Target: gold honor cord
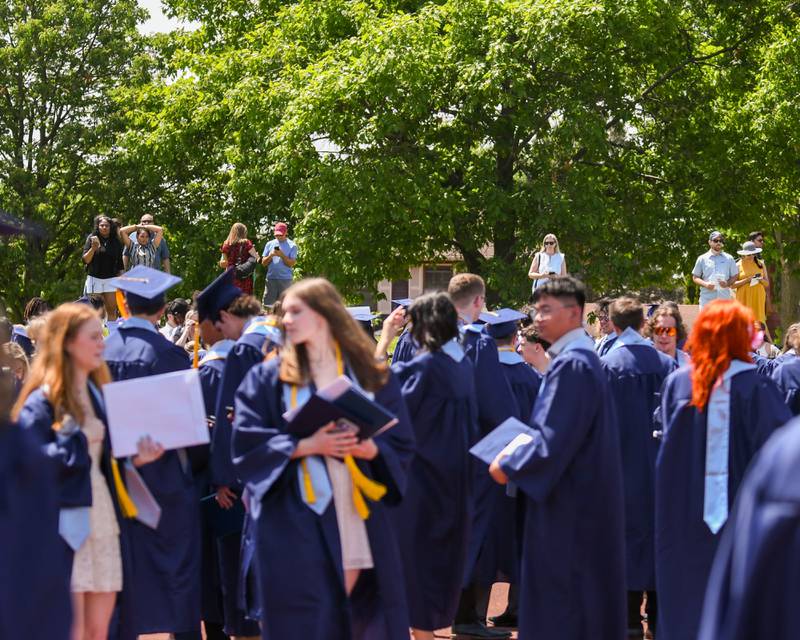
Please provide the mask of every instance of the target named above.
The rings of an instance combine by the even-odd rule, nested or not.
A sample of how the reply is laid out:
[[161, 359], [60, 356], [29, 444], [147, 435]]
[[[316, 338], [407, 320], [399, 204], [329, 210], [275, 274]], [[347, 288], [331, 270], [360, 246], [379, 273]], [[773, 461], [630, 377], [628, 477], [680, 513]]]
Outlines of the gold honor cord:
[[[345, 455], [344, 463], [349, 471], [353, 485], [352, 495], [355, 508], [362, 520], [366, 520], [370, 516], [370, 511], [364, 496], [375, 503], [383, 498], [388, 489], [382, 484], [371, 479], [364, 475], [357, 465], [352, 455]], [[313, 504], [317, 501], [311, 477], [305, 459], [301, 459], [301, 467], [303, 475], [303, 481], [307, 504]], [[339, 376], [345, 375], [342, 355], [338, 343], [334, 343], [337, 363], [337, 371]], [[297, 386], [292, 384], [291, 395], [291, 408], [294, 409], [297, 405]]]
[[129, 315], [126, 309], [125, 301], [123, 291], [117, 288], [115, 295], [116, 302], [120, 317], [127, 319]]
[[197, 323], [195, 323], [194, 326], [193, 354], [193, 368], [197, 369], [199, 366], [200, 335], [199, 327]]
[[111, 462], [113, 479], [115, 486], [120, 507], [123, 516], [127, 518], [135, 518], [138, 514], [136, 506], [130, 497], [124, 484], [122, 481], [117, 460], [112, 458]]

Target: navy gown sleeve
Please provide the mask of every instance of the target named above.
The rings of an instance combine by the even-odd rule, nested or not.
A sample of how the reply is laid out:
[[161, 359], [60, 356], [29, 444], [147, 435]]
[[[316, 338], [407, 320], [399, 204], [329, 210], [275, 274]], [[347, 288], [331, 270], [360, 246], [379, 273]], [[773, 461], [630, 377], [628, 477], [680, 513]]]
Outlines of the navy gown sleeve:
[[416, 415], [420, 404], [425, 397], [427, 380], [427, 372], [428, 370], [420, 360], [416, 360], [397, 363], [392, 363], [392, 371], [398, 382], [409, 414]]
[[58, 481], [59, 507], [65, 508], [92, 506], [90, 477], [91, 461], [86, 436], [79, 429], [68, 435], [60, 434], [52, 429], [54, 419], [51, 405], [47, 400], [41, 390], [36, 390], [28, 397], [19, 414], [18, 423], [22, 428], [30, 429], [42, 444], [42, 451], [53, 463], [56, 470]]
[[800, 449], [800, 421], [795, 420], [776, 432], [757, 456], [742, 485], [729, 521], [724, 530], [709, 579], [698, 640], [748, 640], [752, 638], [768, 638], [772, 640], [789, 640], [797, 636], [796, 604], [800, 595], [800, 573], [797, 569], [800, 558]]
[[360, 467], [368, 467], [373, 478], [387, 486], [387, 493], [383, 500], [387, 504], [398, 504], [406, 490], [406, 474], [413, 458], [415, 442], [408, 410], [398, 380], [390, 374], [388, 381], [375, 395], [375, 400], [396, 416], [399, 421], [395, 426], [376, 437], [374, 441], [378, 448], [380, 454], [370, 462], [357, 460]]
[[477, 396], [481, 436], [485, 436], [501, 423], [510, 417], [520, 418], [520, 411], [500, 362], [496, 345], [492, 339], [482, 335], [475, 342], [472, 350], [468, 350], [467, 354], [473, 362], [475, 371], [475, 385]]
[[278, 376], [278, 358], [255, 366], [247, 374], [236, 392], [232, 440], [232, 457], [236, 474], [243, 482], [254, 502], [258, 503], [285, 470], [296, 447], [298, 440], [283, 430], [281, 386]]
[[775, 368], [772, 374], [772, 378], [775, 382], [783, 398], [786, 405], [794, 416], [800, 414], [800, 362], [796, 359], [792, 359]]
[[532, 500], [545, 501], [574, 457], [583, 444], [594, 417], [598, 410], [597, 400], [600, 390], [590, 388], [591, 375], [583, 362], [569, 358], [563, 358], [553, 362], [537, 402], [537, 409], [530, 419], [535, 432], [532, 441], [520, 447], [501, 462], [501, 468]]

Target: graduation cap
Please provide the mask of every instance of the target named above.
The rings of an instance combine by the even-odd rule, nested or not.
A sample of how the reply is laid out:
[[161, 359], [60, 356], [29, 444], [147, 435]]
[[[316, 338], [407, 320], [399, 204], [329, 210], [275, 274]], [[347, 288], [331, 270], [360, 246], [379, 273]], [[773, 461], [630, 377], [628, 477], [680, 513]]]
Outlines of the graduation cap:
[[242, 295], [243, 291], [234, 285], [235, 268], [230, 267], [203, 290], [197, 297], [196, 302], [199, 319], [201, 322], [207, 319], [213, 322], [218, 321], [220, 310], [226, 309], [232, 301]]
[[517, 325], [520, 320], [526, 317], [527, 315], [509, 308], [503, 308], [493, 312], [483, 312], [479, 317], [486, 325], [486, 330], [491, 337], [496, 338], [504, 338], [513, 334], [517, 329]]
[[349, 314], [357, 321], [370, 323], [379, 316], [373, 314], [368, 306], [357, 306], [355, 307], [348, 307], [346, 308]]
[[124, 274], [114, 278], [110, 281], [111, 285], [124, 292], [129, 303], [144, 305], [163, 299], [166, 291], [182, 281], [182, 278], [145, 266], [137, 266]]
[[412, 298], [404, 298], [402, 299], [394, 299], [390, 301], [395, 305], [396, 305], [393, 309], [397, 306], [408, 307], [413, 303], [414, 299]]

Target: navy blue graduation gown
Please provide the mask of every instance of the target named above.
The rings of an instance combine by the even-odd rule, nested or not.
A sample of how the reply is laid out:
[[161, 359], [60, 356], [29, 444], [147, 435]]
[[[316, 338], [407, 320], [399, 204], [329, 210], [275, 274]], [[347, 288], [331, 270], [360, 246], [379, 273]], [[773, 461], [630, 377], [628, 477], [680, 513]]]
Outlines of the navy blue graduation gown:
[[412, 337], [410, 331], [404, 330], [398, 338], [391, 360], [392, 364], [396, 364], [409, 361], [413, 359], [418, 349], [418, 347]]
[[[224, 621], [219, 561], [216, 539], [208, 523], [204, 519], [201, 524], [201, 573], [202, 577], [201, 614], [204, 621], [222, 624]], [[203, 394], [206, 415], [210, 420], [215, 414], [216, 401], [225, 364], [224, 356], [216, 357], [212, 355], [201, 361], [198, 372]], [[212, 493], [209, 464], [210, 460], [209, 450], [211, 445], [202, 445], [189, 450], [192, 464], [195, 485], [199, 500]]]
[[[237, 499], [241, 499], [241, 484], [236, 475], [231, 456], [232, 419], [235, 392], [250, 369], [264, 360], [263, 346], [267, 338], [265, 334], [245, 330], [227, 356], [216, 402], [216, 425], [212, 434], [211, 453], [211, 480], [213, 487], [228, 486], [237, 494]], [[253, 636], [259, 634], [257, 621], [247, 619], [241, 605], [245, 597], [240, 588], [250, 567], [247, 563], [241, 563], [242, 556], [253, 556], [246, 547], [242, 554], [242, 545], [253, 545], [254, 541], [239, 534], [233, 533], [218, 540], [218, 548], [224, 601], [225, 621], [225, 630], [229, 635]]]
[[797, 637], [797, 604], [800, 599], [800, 461], [800, 421], [795, 419], [775, 433], [764, 446], [747, 472], [715, 557], [706, 593], [699, 640], [791, 640]]
[[775, 382], [787, 406], [791, 412], [795, 416], [800, 414], [800, 359], [794, 357], [782, 360], [774, 369], [772, 373], [772, 378]]
[[378, 503], [368, 502], [371, 512], [366, 524], [375, 569], [363, 572], [350, 598], [346, 596], [335, 507], [332, 503], [320, 517], [302, 501], [298, 480], [299, 460], [289, 459], [298, 440], [286, 432], [282, 385], [278, 377], [279, 357], [251, 368], [236, 394], [233, 442], [234, 464], [249, 493], [255, 497], [251, 511], [257, 519], [256, 527], [258, 575], [263, 608], [262, 633], [264, 640], [299, 638], [306, 640], [407, 640], [409, 626], [401, 558], [388, 511], [389, 507], [398, 504], [406, 490], [406, 474], [414, 452], [413, 432], [397, 380], [391, 377], [385, 386], [375, 394], [375, 399], [398, 417], [400, 423], [374, 439], [381, 453], [372, 461], [356, 461], [362, 472], [387, 486], [387, 495]]
[[[474, 365], [479, 424], [479, 439], [489, 433], [509, 417], [519, 418], [520, 410], [499, 360], [497, 346], [493, 339], [482, 331], [482, 326], [469, 324], [463, 331], [462, 342], [466, 355]], [[494, 573], [492, 557], [481, 561], [481, 554], [492, 553], [487, 544], [492, 535], [492, 525], [507, 498], [505, 488], [494, 482], [487, 474], [485, 464], [473, 457], [471, 463], [473, 471], [474, 511], [464, 581], [464, 585], [491, 582], [495, 579], [484, 574]]]
[[407, 362], [394, 364], [392, 368], [400, 383], [415, 435], [416, 453], [408, 473], [408, 486], [402, 502], [392, 513], [402, 556], [407, 564], [405, 576], [411, 626], [422, 630], [434, 630], [450, 625], [454, 619], [461, 591], [471, 516], [471, 462], [468, 450], [477, 435], [477, 410], [473, 366], [467, 358], [457, 362], [443, 352], [424, 352]]
[[25, 430], [15, 424], [1, 423], [0, 428], [0, 638], [28, 638], [32, 640], [68, 640], [72, 621], [69, 571], [63, 565], [66, 545], [58, 533], [57, 465], [41, 452], [41, 438], [32, 429]]
[[[55, 464], [58, 508], [87, 507], [92, 505], [90, 470], [91, 464], [87, 438], [79, 430], [66, 438], [57, 436], [52, 427], [54, 420], [53, 408], [40, 388], [28, 395], [18, 418], [20, 426], [37, 434], [39, 441], [43, 443], [43, 450], [50, 460]], [[130, 537], [131, 520], [123, 519], [112, 473], [111, 450], [105, 411], [90, 391], [90, 396], [96, 416], [106, 425], [100, 469], [107, 483], [119, 524], [120, 534], [119, 540], [123, 572], [123, 591], [118, 594], [115, 613], [108, 633], [111, 640], [135, 640], [137, 633], [135, 629], [136, 601], [138, 594], [126, 587], [131, 583], [133, 571], [133, 560]], [[74, 552], [59, 536], [60, 547], [57, 558], [52, 557], [52, 566], [48, 568], [69, 588]], [[39, 617], [36, 621], [48, 624], [41, 612], [49, 608], [35, 612]], [[55, 529], [57, 536], [58, 524], [56, 520]], [[62, 618], [56, 612], [56, 619]]]
[[524, 534], [519, 607], [520, 616], [519, 639], [524, 640], [583, 640], [587, 638], [617, 639], [625, 637], [626, 607], [624, 553], [623, 495], [618, 437], [608, 383], [596, 352], [583, 349], [570, 349], [554, 358], [544, 379], [529, 422], [535, 430], [534, 439], [503, 460], [500, 467], [526, 496]]
[[[659, 599], [659, 637], [663, 640], [682, 640], [696, 638], [704, 594], [719, 536], [711, 533], [703, 518], [707, 414], [689, 406], [691, 399], [691, 370], [687, 368], [676, 371], [667, 378], [662, 394], [663, 437], [656, 462], [656, 574]], [[751, 368], [731, 378], [728, 500], [730, 508], [748, 465], [755, 454], [772, 432], [791, 417], [774, 383]]]
[[[136, 621], [138, 633], [185, 632], [199, 629], [201, 617], [201, 566], [200, 511], [191, 469], [183, 467], [177, 451], [166, 451], [160, 459], [139, 468], [139, 472], [162, 510], [159, 526], [154, 530], [137, 521], [129, 523], [134, 565], [133, 577], [126, 587], [136, 592]], [[107, 339], [104, 355], [114, 380], [123, 380], [189, 369], [190, 361], [185, 351], [154, 331], [138, 327], [126, 327], [124, 323]], [[147, 407], [142, 407], [142, 421], [147, 421]]]
[[[505, 495], [498, 498], [489, 526], [489, 531], [477, 561], [473, 576], [475, 582], [486, 587], [498, 581], [507, 581], [517, 585], [520, 580], [520, 571], [524, 522], [524, 511], [525, 497], [516, 491], [513, 496], [504, 490]], [[502, 371], [508, 381], [520, 411], [520, 419], [525, 422], [529, 420], [541, 384], [542, 376], [532, 368], [516, 352], [499, 352]]]
[[629, 591], [655, 590], [655, 551], [654, 542], [655, 492], [654, 479], [658, 440], [652, 436], [657, 427], [654, 422], [654, 414], [659, 404], [661, 388], [666, 378], [676, 367], [676, 362], [647, 344], [631, 344], [611, 349], [601, 360], [615, 407], [622, 463], [625, 515], [626, 561], [626, 584]]

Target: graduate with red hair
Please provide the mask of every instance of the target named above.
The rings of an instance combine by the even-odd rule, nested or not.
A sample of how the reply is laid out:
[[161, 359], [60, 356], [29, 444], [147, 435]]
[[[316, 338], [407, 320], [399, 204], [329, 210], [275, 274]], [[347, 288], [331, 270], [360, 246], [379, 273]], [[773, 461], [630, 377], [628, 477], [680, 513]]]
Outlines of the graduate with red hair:
[[663, 438], [656, 464], [656, 576], [659, 599], [659, 640], [684, 640], [697, 637], [704, 594], [716, 548], [741, 481], [751, 460], [773, 431], [791, 418], [774, 382], [758, 373], [749, 356], [752, 344], [758, 337], [752, 312], [734, 300], [715, 300], [704, 307], [693, 327], [687, 346], [692, 355], [691, 367], [678, 370], [667, 378], [662, 393]]

